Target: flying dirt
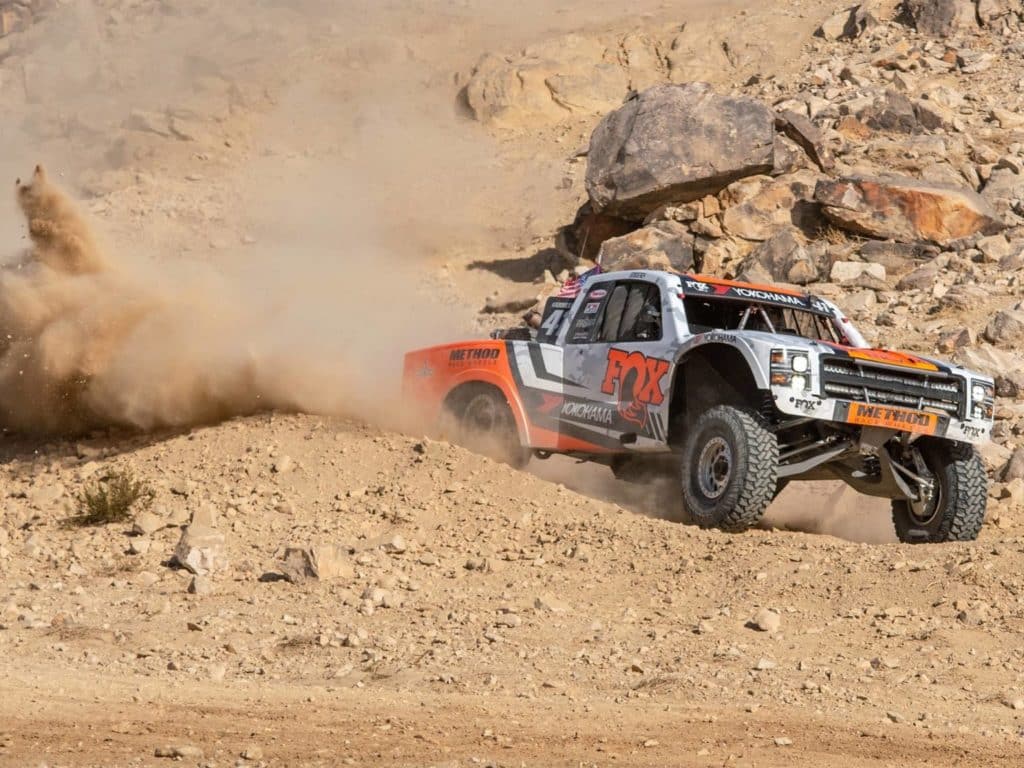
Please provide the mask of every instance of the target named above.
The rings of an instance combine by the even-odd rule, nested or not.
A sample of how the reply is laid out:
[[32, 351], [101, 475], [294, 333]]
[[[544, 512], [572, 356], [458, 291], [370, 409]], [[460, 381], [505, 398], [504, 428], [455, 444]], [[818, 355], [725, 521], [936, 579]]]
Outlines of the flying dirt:
[[[399, 344], [435, 328], [442, 333], [446, 323], [427, 321], [438, 313], [423, 309], [420, 324], [400, 334], [394, 319], [377, 322], [386, 342], [357, 333], [369, 312], [376, 318], [391, 301], [401, 300], [405, 308], [414, 307], [414, 294], [397, 280], [385, 296], [360, 298], [332, 293], [331, 286], [357, 285], [364, 272], [357, 266], [293, 263], [292, 275], [279, 277], [272, 290], [251, 275], [196, 260], [158, 261], [139, 253], [121, 253], [105, 247], [75, 203], [39, 167], [28, 182], [17, 184], [17, 200], [26, 220], [32, 247], [6, 261], [0, 273], [0, 320], [8, 335], [0, 357], [0, 417], [7, 428], [28, 432], [76, 434], [95, 427], [117, 425], [146, 429], [213, 422], [232, 416], [274, 409], [341, 415], [363, 412], [398, 421]], [[253, 258], [245, 266], [262, 279], [266, 265]]]

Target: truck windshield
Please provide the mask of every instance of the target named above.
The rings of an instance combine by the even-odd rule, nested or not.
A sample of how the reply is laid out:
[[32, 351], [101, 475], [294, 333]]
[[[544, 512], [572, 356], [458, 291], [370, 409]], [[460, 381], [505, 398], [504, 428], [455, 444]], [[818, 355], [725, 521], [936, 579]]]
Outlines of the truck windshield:
[[717, 330], [752, 330], [789, 334], [809, 339], [835, 343], [846, 343], [830, 318], [813, 312], [765, 304], [691, 296], [684, 299], [684, 308], [691, 333], [699, 334]]

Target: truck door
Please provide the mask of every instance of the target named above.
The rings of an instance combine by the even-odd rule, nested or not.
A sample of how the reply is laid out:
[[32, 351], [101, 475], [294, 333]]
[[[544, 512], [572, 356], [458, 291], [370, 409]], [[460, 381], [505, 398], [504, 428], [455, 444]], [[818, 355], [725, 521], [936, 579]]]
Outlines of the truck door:
[[611, 447], [645, 450], [662, 450], [667, 443], [669, 398], [673, 358], [670, 352], [671, 341], [666, 338], [664, 296], [658, 283], [640, 279], [623, 279], [613, 283], [604, 282], [591, 288], [567, 331], [564, 356], [564, 377], [579, 384], [584, 394], [579, 399], [566, 396], [562, 410], [563, 430], [576, 429], [580, 424], [603, 434]]

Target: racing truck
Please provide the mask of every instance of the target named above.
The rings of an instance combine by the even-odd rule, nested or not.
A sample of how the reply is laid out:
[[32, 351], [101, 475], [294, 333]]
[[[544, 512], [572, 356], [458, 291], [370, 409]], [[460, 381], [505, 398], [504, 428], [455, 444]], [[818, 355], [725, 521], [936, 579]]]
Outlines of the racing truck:
[[685, 513], [698, 525], [737, 533], [756, 525], [783, 486], [797, 480], [840, 479], [862, 494], [890, 499], [897, 538], [910, 543], [974, 540], [982, 527], [988, 497], [987, 476], [976, 447], [991, 437], [995, 392], [993, 378], [952, 365], [902, 352], [872, 348], [836, 304], [804, 291], [663, 271], [601, 273], [586, 280], [574, 296], [548, 298], [539, 329], [517, 329], [499, 338], [453, 343], [409, 352], [404, 359], [403, 392], [446, 437], [516, 466], [558, 453], [608, 466], [619, 479], [641, 481], [666, 472], [678, 479]]

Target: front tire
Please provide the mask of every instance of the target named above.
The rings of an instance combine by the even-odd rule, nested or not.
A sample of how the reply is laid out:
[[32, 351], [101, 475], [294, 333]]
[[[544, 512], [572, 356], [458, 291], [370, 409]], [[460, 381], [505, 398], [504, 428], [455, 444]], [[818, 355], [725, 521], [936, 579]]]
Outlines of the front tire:
[[759, 522], [774, 497], [778, 484], [779, 449], [775, 436], [753, 412], [731, 406], [715, 406], [702, 414], [688, 431], [683, 445], [682, 460], [682, 487], [685, 507], [693, 520], [703, 528], [717, 528], [729, 532], [741, 532], [754, 526]]
[[893, 499], [892, 504], [892, 515], [897, 537], [901, 542], [915, 544], [972, 541], [978, 537], [983, 524], [987, 504], [988, 480], [982, 461], [973, 446], [950, 441], [921, 439], [917, 448], [928, 470], [934, 477], [936, 492], [925, 505], [915, 504], [907, 499]]

